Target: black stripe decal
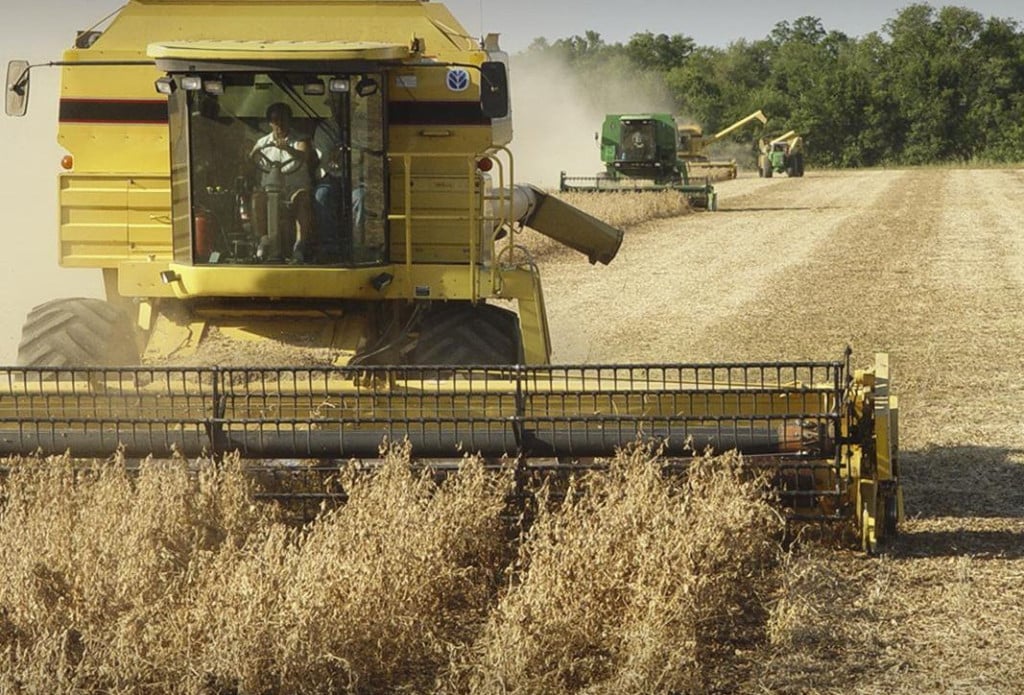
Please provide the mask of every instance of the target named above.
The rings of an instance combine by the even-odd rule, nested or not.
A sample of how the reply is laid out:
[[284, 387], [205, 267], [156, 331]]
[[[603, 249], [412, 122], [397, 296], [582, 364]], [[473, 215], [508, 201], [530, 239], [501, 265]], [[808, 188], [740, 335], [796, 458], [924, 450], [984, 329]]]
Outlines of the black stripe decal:
[[389, 102], [389, 124], [394, 125], [423, 125], [440, 126], [444, 125], [461, 126], [472, 125], [489, 126], [492, 122], [484, 116], [479, 101], [451, 101], [447, 102], [435, 101], [425, 101], [415, 102]]
[[63, 123], [122, 123], [165, 124], [169, 120], [166, 100], [101, 100], [79, 99], [61, 99], [59, 111], [59, 120]]

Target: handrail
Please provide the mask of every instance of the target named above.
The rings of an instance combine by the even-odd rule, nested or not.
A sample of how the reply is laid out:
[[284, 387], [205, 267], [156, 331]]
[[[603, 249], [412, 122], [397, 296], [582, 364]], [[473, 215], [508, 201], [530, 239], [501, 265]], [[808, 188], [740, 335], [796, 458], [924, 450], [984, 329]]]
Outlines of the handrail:
[[[476, 302], [479, 298], [479, 279], [481, 256], [481, 223], [493, 219], [495, 228], [510, 221], [512, 210], [511, 185], [505, 186], [505, 163], [494, 155], [503, 153], [508, 157], [509, 185], [512, 180], [512, 153], [505, 147], [499, 147], [488, 153], [444, 152], [388, 152], [389, 161], [402, 161], [404, 202], [402, 213], [388, 212], [387, 221], [405, 221], [405, 266], [407, 283], [412, 282], [413, 268], [413, 232], [416, 221], [433, 220], [467, 221], [468, 225], [469, 269], [472, 301]], [[413, 163], [418, 159], [456, 159], [465, 158], [466, 165], [467, 198], [466, 213], [449, 215], [443, 214], [419, 215], [414, 213]], [[497, 163], [499, 184], [496, 188], [492, 183], [489, 192], [485, 186], [477, 186], [478, 161], [486, 157]], [[485, 203], [488, 198], [496, 201], [496, 211], [492, 210], [490, 217], [486, 214]], [[493, 288], [498, 282], [496, 270], [492, 267], [491, 283]], [[410, 298], [413, 294], [413, 287], [408, 283], [406, 291]], [[492, 242], [492, 255], [496, 252]]]

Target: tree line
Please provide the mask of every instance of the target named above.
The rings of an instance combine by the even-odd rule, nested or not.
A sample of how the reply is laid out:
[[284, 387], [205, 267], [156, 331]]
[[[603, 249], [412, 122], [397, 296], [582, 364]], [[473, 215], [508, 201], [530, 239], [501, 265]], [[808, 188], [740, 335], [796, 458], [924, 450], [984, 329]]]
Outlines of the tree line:
[[825, 28], [819, 18], [808, 16], [778, 23], [763, 40], [737, 40], [724, 48], [699, 46], [688, 36], [645, 33], [634, 34], [626, 43], [606, 43], [596, 31], [557, 40], [535, 39], [523, 57], [557, 57], [588, 80], [612, 75], [654, 82], [666, 89], [678, 111], [694, 119], [708, 132], [716, 131], [760, 108], [768, 115], [771, 135], [794, 129], [804, 135], [812, 164], [838, 167], [951, 163], [1003, 163], [1024, 161], [1024, 33], [1013, 20], [988, 17], [964, 7], [912, 4], [903, 9], [879, 30], [857, 39]]

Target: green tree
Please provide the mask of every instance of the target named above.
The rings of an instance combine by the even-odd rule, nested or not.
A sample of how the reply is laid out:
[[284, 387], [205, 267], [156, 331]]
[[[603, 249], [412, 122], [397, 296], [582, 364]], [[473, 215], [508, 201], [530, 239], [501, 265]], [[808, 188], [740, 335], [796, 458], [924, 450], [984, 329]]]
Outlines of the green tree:
[[626, 55], [639, 68], [649, 70], [668, 71], [675, 67], [682, 65], [695, 49], [695, 43], [692, 38], [677, 34], [670, 36], [662, 33], [656, 35], [651, 32], [646, 32], [633, 35], [625, 46]]
[[1015, 21], [986, 17], [968, 8], [950, 6], [937, 9], [922, 2], [904, 7], [878, 31], [857, 39], [827, 28], [813, 15], [777, 23], [761, 41], [738, 40], [723, 48], [698, 46], [687, 36], [648, 32], [635, 33], [626, 44], [608, 44], [594, 31], [550, 43], [538, 38], [528, 52], [559, 51], [581, 79], [625, 78], [633, 83], [664, 84], [679, 112], [711, 133], [760, 108], [769, 116], [768, 133], [795, 129], [806, 137], [810, 163], [845, 166], [984, 160], [1007, 162], [1024, 160], [1024, 37]]
[[983, 26], [981, 14], [963, 8], [945, 7], [937, 14], [929, 5], [915, 4], [904, 9], [885, 27], [891, 38], [887, 63], [883, 67], [888, 79], [893, 99], [902, 120], [900, 132], [894, 134], [901, 142], [902, 160], [914, 164], [970, 158], [977, 143], [978, 134], [968, 127], [968, 115], [975, 89], [972, 77], [979, 68], [979, 55], [974, 49]]

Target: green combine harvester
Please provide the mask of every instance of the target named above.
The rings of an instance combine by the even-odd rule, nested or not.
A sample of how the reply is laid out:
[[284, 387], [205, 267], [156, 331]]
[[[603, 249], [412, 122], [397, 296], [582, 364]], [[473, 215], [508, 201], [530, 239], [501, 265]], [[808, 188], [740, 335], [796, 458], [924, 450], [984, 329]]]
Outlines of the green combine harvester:
[[695, 207], [713, 211], [717, 209], [717, 196], [713, 186], [707, 178], [700, 183], [691, 182], [685, 161], [679, 158], [679, 138], [676, 120], [669, 114], [610, 114], [605, 117], [600, 138], [601, 158], [606, 170], [594, 176], [567, 176], [563, 170], [560, 177], [560, 191], [565, 192], [611, 192], [634, 191], [640, 192], [674, 190], [683, 193]]

